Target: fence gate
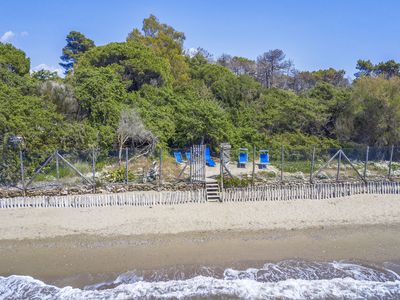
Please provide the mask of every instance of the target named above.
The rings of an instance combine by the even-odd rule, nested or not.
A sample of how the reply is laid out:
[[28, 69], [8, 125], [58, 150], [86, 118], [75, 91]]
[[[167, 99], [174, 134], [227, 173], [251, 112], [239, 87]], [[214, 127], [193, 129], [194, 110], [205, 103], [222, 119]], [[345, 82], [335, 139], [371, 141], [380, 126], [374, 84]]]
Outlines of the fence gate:
[[206, 180], [206, 170], [205, 149], [206, 151], [205, 145], [193, 145], [190, 150], [190, 179], [191, 183], [196, 183], [202, 182], [203, 184]]

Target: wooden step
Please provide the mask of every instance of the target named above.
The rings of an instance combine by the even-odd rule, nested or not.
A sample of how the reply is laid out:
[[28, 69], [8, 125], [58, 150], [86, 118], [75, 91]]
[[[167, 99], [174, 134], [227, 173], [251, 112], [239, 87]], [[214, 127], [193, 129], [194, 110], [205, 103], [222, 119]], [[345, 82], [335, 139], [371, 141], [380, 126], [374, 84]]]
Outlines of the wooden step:
[[212, 182], [206, 182], [206, 191], [207, 201], [219, 201], [221, 200], [220, 195], [220, 190], [218, 182], [214, 181]]

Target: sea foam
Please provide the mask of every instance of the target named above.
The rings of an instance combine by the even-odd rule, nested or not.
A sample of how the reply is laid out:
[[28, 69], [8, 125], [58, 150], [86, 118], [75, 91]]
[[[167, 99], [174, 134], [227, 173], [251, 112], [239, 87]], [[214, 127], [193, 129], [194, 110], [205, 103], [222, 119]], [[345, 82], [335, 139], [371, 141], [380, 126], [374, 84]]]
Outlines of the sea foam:
[[226, 269], [220, 278], [209, 276], [197, 276], [181, 280], [147, 281], [131, 272], [120, 275], [113, 283], [118, 285], [112, 288], [99, 290], [93, 289], [81, 289], [69, 287], [60, 288], [46, 284], [41, 281], [28, 276], [18, 276], [0, 277], [0, 299], [118, 299], [177, 298], [181, 299], [194, 298], [206, 298], [210, 297], [228, 299], [236, 298], [247, 299], [385, 299], [400, 299], [400, 276], [394, 272], [383, 268], [370, 267], [346, 262], [338, 262], [316, 263], [300, 261], [285, 261], [275, 264], [266, 264], [261, 268], [251, 268], [243, 270]]

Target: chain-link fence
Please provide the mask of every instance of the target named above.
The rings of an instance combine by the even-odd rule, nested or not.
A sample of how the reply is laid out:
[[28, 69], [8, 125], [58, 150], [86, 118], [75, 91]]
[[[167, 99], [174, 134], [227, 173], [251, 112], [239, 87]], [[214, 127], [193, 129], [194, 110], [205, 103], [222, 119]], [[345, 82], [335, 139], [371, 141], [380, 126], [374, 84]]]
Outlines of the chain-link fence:
[[[39, 155], [35, 155], [26, 151], [17, 149], [11, 154], [2, 158], [0, 173], [0, 190], [14, 189], [21, 191], [72, 188], [78, 188], [90, 191], [111, 186], [115, 187], [136, 184], [152, 184], [160, 186], [164, 184], [175, 184], [181, 182], [191, 182], [193, 169], [190, 163], [191, 147], [167, 151], [158, 150], [144, 155], [135, 153], [132, 149], [125, 148], [117, 151], [107, 151], [92, 149], [85, 151], [67, 152], [59, 150]], [[272, 182], [307, 182], [396, 180], [400, 178], [400, 147], [358, 147], [338, 149], [321, 149], [313, 147], [298, 149], [286, 147], [271, 150], [266, 147], [250, 148], [233, 148], [226, 144], [216, 149], [206, 145], [205, 150], [205, 177], [225, 181], [225, 186], [242, 186]]]
[[[400, 178], [400, 147], [360, 147], [349, 148], [334, 148], [322, 149], [311, 147], [308, 149], [298, 149], [286, 147], [282, 147], [279, 149], [249, 149], [243, 148], [231, 149], [232, 158], [228, 168], [230, 173], [224, 172], [228, 175], [226, 182], [232, 181], [232, 185], [239, 185], [244, 186], [250, 183], [271, 182], [312, 182], [368, 181], [391, 180], [396, 180]], [[262, 158], [267, 151], [269, 160], [265, 167], [262, 163]]]

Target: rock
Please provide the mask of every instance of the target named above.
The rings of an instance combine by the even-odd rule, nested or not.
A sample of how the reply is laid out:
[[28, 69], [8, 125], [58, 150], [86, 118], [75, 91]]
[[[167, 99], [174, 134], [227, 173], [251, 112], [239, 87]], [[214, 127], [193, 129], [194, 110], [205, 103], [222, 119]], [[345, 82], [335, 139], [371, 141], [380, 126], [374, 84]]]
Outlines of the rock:
[[[179, 191], [194, 190], [204, 188], [203, 184], [190, 184], [186, 182], [174, 183], [165, 183], [160, 187], [157, 180], [157, 182], [143, 184], [131, 183], [126, 185], [124, 184], [109, 184], [96, 187], [96, 193], [120, 193], [130, 191], [174, 191], [181, 190]], [[83, 186], [63, 187], [58, 185], [54, 186], [45, 185], [41, 187], [37, 186], [26, 191], [26, 196], [46, 196], [69, 195], [88, 194], [93, 193], [93, 187], [90, 185]], [[21, 190], [14, 188], [0, 188], [0, 198], [20, 197], [24, 195]]]
[[304, 181], [305, 180], [305, 176], [304, 176], [303, 172], [297, 172], [293, 174], [293, 177], [297, 179], [300, 179]]
[[395, 176], [399, 176], [400, 174], [400, 170], [396, 170], [392, 172], [392, 175]]
[[320, 172], [317, 177], [319, 179], [329, 179], [329, 176], [324, 172]]

